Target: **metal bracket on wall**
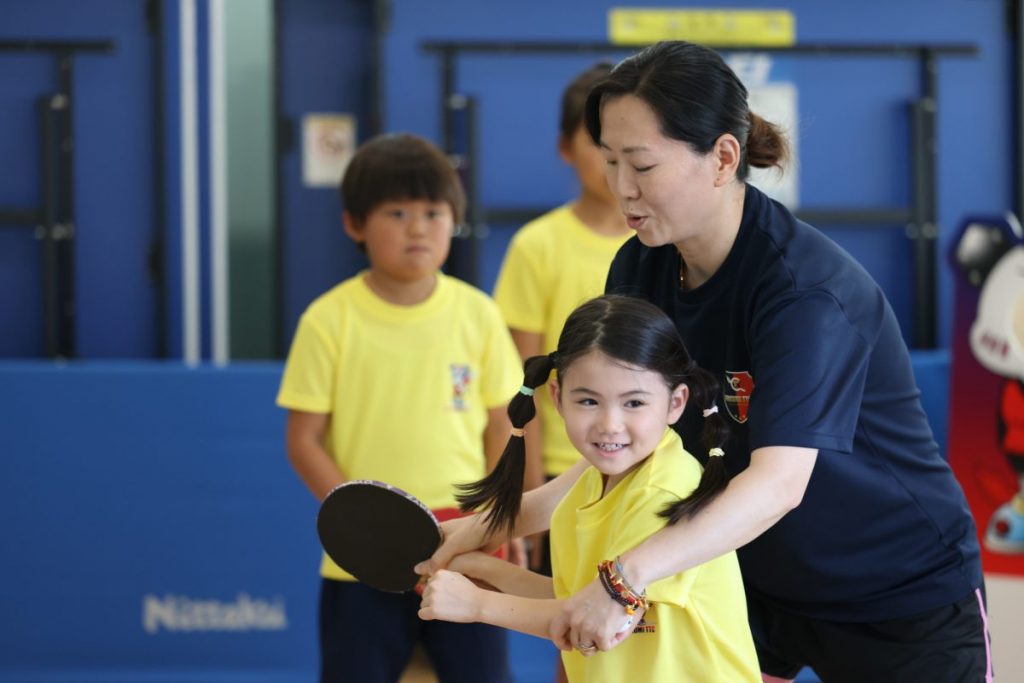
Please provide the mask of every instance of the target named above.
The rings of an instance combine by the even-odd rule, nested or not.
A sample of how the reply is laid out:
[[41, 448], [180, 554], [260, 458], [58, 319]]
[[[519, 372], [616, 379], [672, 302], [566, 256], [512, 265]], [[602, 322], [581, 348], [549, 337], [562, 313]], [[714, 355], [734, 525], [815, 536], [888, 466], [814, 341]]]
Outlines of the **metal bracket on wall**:
[[[978, 55], [978, 47], [967, 44], [887, 44], [870, 45], [825, 43], [796, 45], [784, 47], [742, 46], [708, 46], [723, 52], [758, 52], [805, 56], [867, 56], [917, 59], [921, 67], [921, 89], [911, 108], [912, 147], [911, 206], [882, 208], [820, 208], [796, 213], [801, 219], [821, 227], [838, 226], [904, 229], [913, 243], [914, 262], [912, 344], [916, 348], [935, 348], [937, 341], [936, 325], [937, 223], [936, 188], [937, 141], [936, 136], [937, 103], [937, 60], [941, 57], [970, 57]], [[459, 111], [450, 104], [465, 98], [457, 94], [456, 65], [459, 56], [466, 53], [521, 55], [552, 54], [620, 54], [637, 50], [643, 47], [594, 42], [534, 42], [428, 41], [421, 44], [423, 50], [438, 54], [440, 65], [439, 93], [442, 110], [442, 140], [446, 153], [455, 153], [456, 126], [454, 120]], [[542, 214], [546, 209], [517, 209], [480, 207], [477, 198], [478, 169], [475, 139], [465, 143], [468, 168], [462, 170], [470, 200], [471, 236], [479, 236], [486, 223], [522, 224]], [[452, 274], [477, 284], [477, 248], [473, 239], [472, 246], [459, 249], [453, 244], [453, 256], [448, 265]], [[475, 136], [476, 124], [469, 120], [464, 127]]]
[[0, 209], [0, 226], [16, 226], [32, 228], [36, 238], [42, 242], [44, 333], [44, 353], [50, 358], [71, 358], [75, 356], [74, 185], [73, 66], [76, 52], [111, 53], [114, 49], [113, 41], [78, 41], [0, 40], [0, 53], [44, 53], [54, 57], [57, 63], [57, 92], [39, 98], [37, 106], [40, 128], [41, 207], [34, 209]]

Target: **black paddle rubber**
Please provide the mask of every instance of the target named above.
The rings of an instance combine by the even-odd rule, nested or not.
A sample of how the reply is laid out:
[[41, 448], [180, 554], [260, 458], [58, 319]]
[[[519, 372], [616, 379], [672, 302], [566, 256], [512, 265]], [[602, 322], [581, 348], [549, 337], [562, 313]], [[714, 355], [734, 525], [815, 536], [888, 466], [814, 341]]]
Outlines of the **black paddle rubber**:
[[442, 540], [440, 526], [433, 513], [416, 498], [398, 488], [377, 481], [357, 480], [340, 485], [330, 492], [321, 505], [317, 519], [317, 530], [322, 547], [334, 562], [361, 582], [383, 591], [400, 593], [413, 590], [419, 579], [412, 567], [433, 555]]

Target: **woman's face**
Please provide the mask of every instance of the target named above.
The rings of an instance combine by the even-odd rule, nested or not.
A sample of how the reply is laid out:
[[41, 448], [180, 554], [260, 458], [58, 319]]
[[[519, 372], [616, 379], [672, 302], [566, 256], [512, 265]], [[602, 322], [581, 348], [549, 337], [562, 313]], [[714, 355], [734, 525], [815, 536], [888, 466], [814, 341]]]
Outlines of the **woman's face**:
[[624, 95], [604, 102], [601, 109], [601, 149], [605, 160], [608, 185], [617, 198], [628, 223], [643, 244], [651, 247], [680, 242], [697, 235], [712, 226], [711, 217], [715, 214], [719, 200], [716, 183], [719, 178], [718, 160], [716, 154], [699, 155], [687, 143], [663, 136], [655, 112], [642, 100], [632, 95]]

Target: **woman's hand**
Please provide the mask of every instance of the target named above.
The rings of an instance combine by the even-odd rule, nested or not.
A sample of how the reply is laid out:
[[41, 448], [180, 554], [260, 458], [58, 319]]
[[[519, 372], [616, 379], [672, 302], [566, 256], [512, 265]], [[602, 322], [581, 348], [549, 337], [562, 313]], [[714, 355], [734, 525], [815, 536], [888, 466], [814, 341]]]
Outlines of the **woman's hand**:
[[423, 620], [442, 620], [461, 623], [469, 623], [479, 620], [479, 589], [468, 579], [459, 573], [445, 570], [440, 570], [431, 576], [422, 595], [421, 605], [418, 615]]
[[612, 649], [630, 635], [643, 614], [638, 612], [630, 618], [623, 607], [608, 596], [599, 579], [595, 579], [563, 603], [561, 612], [551, 623], [549, 636], [559, 649], [567, 651], [576, 648], [586, 656]]

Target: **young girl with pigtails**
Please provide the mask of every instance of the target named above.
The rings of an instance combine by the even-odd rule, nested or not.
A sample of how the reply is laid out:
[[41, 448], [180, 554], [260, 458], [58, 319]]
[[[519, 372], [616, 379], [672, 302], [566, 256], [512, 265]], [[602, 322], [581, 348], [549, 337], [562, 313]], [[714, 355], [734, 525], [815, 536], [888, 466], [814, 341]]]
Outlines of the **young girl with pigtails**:
[[[486, 510], [483, 518], [492, 537], [513, 529], [520, 508], [525, 457], [523, 428], [534, 416], [533, 392], [545, 385], [554, 369], [553, 398], [570, 440], [587, 465], [555, 509], [550, 520], [553, 578], [538, 575], [479, 552], [460, 554], [444, 569], [433, 574], [425, 589], [420, 614], [423, 619], [489, 623], [545, 638], [565, 599], [598, 577], [609, 597], [621, 606], [620, 646], [594, 656], [595, 644], [579, 642], [562, 655], [569, 681], [760, 681], [760, 675], [747, 617], [742, 580], [734, 551], [657, 582], [638, 593], [624, 578], [617, 557], [664, 526], [695, 515], [727, 485], [723, 460], [728, 428], [718, 412], [718, 383], [691, 360], [672, 321], [657, 307], [640, 299], [606, 295], [584, 303], [568, 317], [554, 353], [527, 359], [523, 387], [508, 408], [514, 429], [499, 464], [487, 478], [463, 487], [459, 499], [466, 510]], [[703, 441], [710, 455], [704, 469], [686, 450], [672, 427], [692, 402], [704, 417]]]

